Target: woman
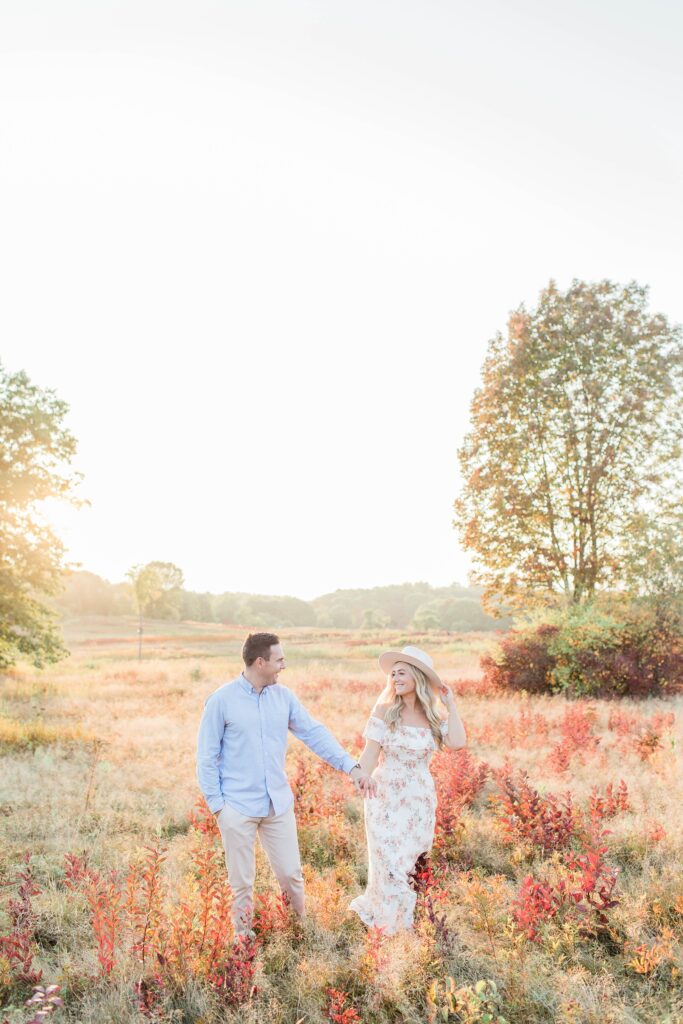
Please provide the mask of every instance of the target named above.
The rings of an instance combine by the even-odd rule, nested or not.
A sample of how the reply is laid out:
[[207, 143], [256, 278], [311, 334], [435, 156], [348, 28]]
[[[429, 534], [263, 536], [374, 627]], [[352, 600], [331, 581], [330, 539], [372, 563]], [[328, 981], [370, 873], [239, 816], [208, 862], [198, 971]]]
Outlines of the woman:
[[[407, 646], [401, 651], [386, 651], [379, 658], [380, 668], [388, 674], [387, 685], [373, 711], [363, 734], [366, 744], [360, 762], [363, 771], [374, 776], [377, 783], [377, 796], [365, 800], [365, 821], [369, 859], [368, 885], [364, 893], [349, 904], [367, 926], [382, 927], [387, 935], [412, 927], [416, 895], [408, 879], [419, 856], [432, 848], [435, 823], [436, 793], [429, 766], [433, 752], [443, 746], [458, 749], [466, 744], [465, 731], [450, 688], [441, 682], [428, 655], [416, 647]], [[448, 711], [448, 719], [442, 720], [437, 711], [437, 694]]]

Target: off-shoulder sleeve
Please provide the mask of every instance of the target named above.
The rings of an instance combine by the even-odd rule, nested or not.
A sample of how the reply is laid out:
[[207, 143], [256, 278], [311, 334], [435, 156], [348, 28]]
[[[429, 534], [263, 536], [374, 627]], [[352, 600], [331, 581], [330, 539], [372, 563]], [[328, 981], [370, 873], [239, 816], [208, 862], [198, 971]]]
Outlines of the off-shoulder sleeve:
[[448, 732], [448, 719], [443, 719], [441, 722], [441, 732], [442, 736], [446, 736]]
[[362, 734], [363, 738], [376, 741], [381, 744], [387, 728], [385, 722], [381, 719], [375, 716], [371, 715]]

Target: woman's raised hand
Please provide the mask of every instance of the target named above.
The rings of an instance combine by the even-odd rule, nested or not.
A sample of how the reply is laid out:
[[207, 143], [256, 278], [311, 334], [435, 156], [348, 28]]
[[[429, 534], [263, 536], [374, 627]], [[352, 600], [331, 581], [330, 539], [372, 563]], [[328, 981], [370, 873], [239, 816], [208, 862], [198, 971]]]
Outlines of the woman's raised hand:
[[455, 706], [455, 699], [451, 688], [443, 682], [439, 687], [439, 695], [444, 704], [449, 710]]

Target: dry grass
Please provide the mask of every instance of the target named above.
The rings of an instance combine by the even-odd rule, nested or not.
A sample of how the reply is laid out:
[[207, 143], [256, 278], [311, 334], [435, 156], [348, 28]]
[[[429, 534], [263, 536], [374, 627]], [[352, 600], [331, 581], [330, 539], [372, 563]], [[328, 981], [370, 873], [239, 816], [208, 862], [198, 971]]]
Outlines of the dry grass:
[[[156, 1020], [212, 1022], [226, 1020], [322, 1023], [330, 1020], [328, 989], [342, 990], [363, 1022], [428, 1021], [427, 992], [450, 976], [463, 991], [485, 977], [497, 981], [501, 1013], [509, 1023], [624, 1024], [683, 1021], [679, 971], [683, 970], [683, 833], [681, 763], [681, 701], [619, 704], [621, 719], [605, 701], [567, 705], [563, 699], [492, 695], [481, 690], [478, 657], [492, 637], [415, 636], [283, 630], [289, 666], [284, 680], [349, 749], [357, 753], [362, 726], [383, 684], [375, 660], [383, 646], [414, 642], [428, 649], [456, 689], [474, 760], [524, 769], [540, 794], [571, 791], [574, 804], [587, 817], [592, 794], [625, 781], [630, 807], [605, 821], [608, 863], [618, 869], [618, 905], [610, 911], [610, 931], [586, 938], [570, 922], [549, 921], [538, 941], [525, 941], [511, 926], [513, 908], [523, 877], [560, 877], [563, 858], [505, 838], [494, 800], [499, 791], [493, 777], [461, 815], [458, 833], [440, 879], [448, 940], [423, 919], [416, 932], [386, 942], [377, 956], [370, 951], [363, 927], [346, 908], [365, 881], [366, 865], [361, 804], [344, 778], [324, 771], [320, 777], [320, 819], [299, 824], [309, 915], [301, 935], [286, 929], [267, 935], [257, 954], [254, 997], [235, 1009], [223, 1007], [199, 977], [189, 979]], [[102, 623], [71, 623], [71, 659], [42, 672], [20, 666], [0, 681], [0, 880], [14, 896], [11, 882], [25, 852], [30, 852], [40, 894], [35, 897], [35, 958], [47, 981], [62, 984], [66, 1004], [54, 1020], [130, 1022], [146, 1020], [133, 1001], [136, 962], [125, 959], [109, 979], [101, 979], [86, 903], [63, 888], [64, 854], [84, 851], [99, 871], [125, 871], [146, 845], [161, 843], [169, 853], [164, 869], [171, 899], [186, 886], [195, 836], [188, 819], [197, 796], [194, 768], [195, 738], [204, 699], [213, 689], [239, 672], [242, 631], [208, 626], [169, 629], [148, 638], [143, 662], [136, 661], [134, 630], [106, 639]], [[4, 984], [0, 954], [0, 986], [10, 1024], [25, 1020], [20, 986]], [[580, 729], [566, 727], [567, 707], [586, 710], [594, 742], [583, 745]], [[257, 889], [274, 894], [271, 874], [259, 850]], [[288, 755], [290, 769], [309, 752], [293, 739]], [[482, 1020], [462, 1002], [451, 1021]], [[339, 789], [343, 797], [333, 814], [323, 794]], [[564, 737], [568, 763], [555, 755]], [[10, 921], [0, 915], [0, 935], [9, 931]]]
[[49, 724], [41, 720], [31, 721], [23, 721], [0, 716], [0, 751], [24, 750], [54, 744], [68, 745], [76, 743], [87, 744], [95, 739], [94, 734], [87, 732], [79, 726], [73, 727]]

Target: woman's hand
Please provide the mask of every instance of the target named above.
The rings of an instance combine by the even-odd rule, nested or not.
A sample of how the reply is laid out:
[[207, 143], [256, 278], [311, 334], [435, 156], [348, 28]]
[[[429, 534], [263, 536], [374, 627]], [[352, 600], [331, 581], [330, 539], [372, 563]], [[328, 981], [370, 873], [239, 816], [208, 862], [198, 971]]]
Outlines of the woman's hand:
[[449, 686], [442, 684], [439, 688], [439, 695], [445, 706], [448, 712], [448, 729], [447, 733], [444, 737], [444, 744], [450, 749], [458, 750], [466, 746], [467, 740], [464, 726], [456, 705], [454, 696]]
[[445, 684], [441, 684], [439, 688], [439, 696], [446, 707], [449, 711], [455, 708], [455, 699], [450, 687]]
[[360, 764], [351, 769], [350, 776], [353, 781], [357, 792], [366, 797], [372, 797], [376, 795], [377, 791], [377, 784], [375, 779], [368, 773], [364, 772]]

